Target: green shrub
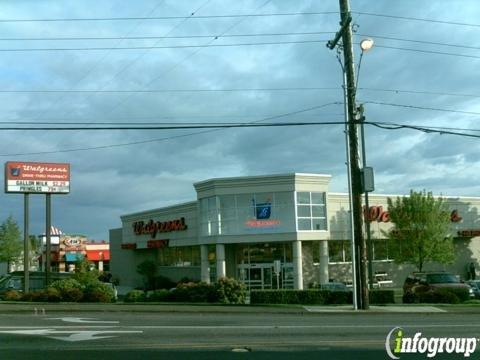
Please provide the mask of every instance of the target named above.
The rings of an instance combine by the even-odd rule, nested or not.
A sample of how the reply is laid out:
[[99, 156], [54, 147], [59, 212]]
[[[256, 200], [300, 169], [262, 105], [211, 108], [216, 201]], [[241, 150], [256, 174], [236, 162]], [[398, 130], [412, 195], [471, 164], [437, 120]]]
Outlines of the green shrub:
[[279, 290], [253, 290], [250, 294], [250, 300], [251, 304], [325, 304], [325, 299], [326, 291], [314, 290], [298, 290], [283, 289]]
[[22, 296], [20, 292], [16, 290], [10, 290], [4, 293], [4, 300], [7, 301], [18, 301], [22, 299]]
[[124, 300], [124, 302], [130, 303], [135, 302], [141, 302], [145, 301], [146, 297], [144, 292], [140, 290], [133, 290], [131, 291], [125, 295]]
[[28, 293], [23, 293], [21, 296], [21, 301], [24, 301], [29, 302], [33, 301], [33, 293], [31, 292], [26, 292]]
[[83, 286], [87, 286], [89, 283], [98, 281], [99, 275], [100, 277], [100, 272], [96, 269], [92, 269], [89, 261], [84, 258], [84, 259], [77, 261], [75, 265], [75, 271], [71, 278], [76, 280]]
[[22, 295], [22, 300], [24, 301], [41, 302], [60, 302], [62, 299], [61, 294], [59, 290], [55, 288], [49, 287], [49, 288], [41, 290], [33, 291]]
[[24, 294], [24, 297], [25, 301], [40, 302], [47, 301], [46, 298], [44, 291], [45, 290], [36, 290], [38, 291], [33, 291], [26, 294]]
[[193, 282], [186, 283], [179, 283], [175, 289], [171, 294], [169, 298], [173, 301], [182, 302], [216, 302], [217, 298], [214, 285], [209, 284], [202, 282], [197, 283]]
[[325, 305], [326, 304], [333, 305], [333, 304], [337, 305], [344, 304], [353, 304], [353, 293], [350, 291], [334, 291], [324, 290]]
[[54, 288], [59, 291], [61, 295], [62, 301], [71, 302], [78, 302], [83, 298], [84, 294], [83, 292], [84, 286], [82, 286], [80, 282], [74, 279], [70, 278], [71, 279], [64, 279], [53, 282], [49, 287]]
[[61, 295], [62, 301], [69, 302], [79, 302], [83, 299], [84, 295], [84, 293], [81, 289], [75, 288], [71, 288], [69, 289], [65, 289], [61, 291]]
[[395, 303], [395, 301], [394, 290], [369, 290], [369, 302], [372, 304], [384, 304]]
[[246, 289], [244, 284], [237, 280], [230, 278], [221, 278], [214, 285], [215, 296], [214, 297], [214, 301], [217, 301], [221, 303], [232, 304], [244, 304], [246, 297]]
[[147, 301], [156, 302], [168, 301], [170, 300], [172, 296], [170, 291], [165, 289], [158, 289], [160, 290], [156, 290], [148, 295], [147, 300]]
[[164, 276], [157, 276], [154, 278], [155, 288], [156, 289], [169, 289], [174, 288], [177, 284], [168, 278]]
[[352, 292], [321, 290], [312, 289], [304, 290], [278, 289], [280, 290], [253, 290], [250, 294], [250, 300], [251, 304], [298, 304], [313, 305], [352, 304]]
[[44, 293], [45, 301], [52, 302], [60, 302], [62, 298], [61, 294], [59, 290], [55, 288], [49, 287], [43, 291]]
[[88, 302], [99, 302], [106, 303], [114, 301], [114, 293], [112, 288], [101, 282], [97, 280], [98, 281], [88, 283], [84, 290], [84, 294], [83, 301]]
[[454, 292], [448, 290], [450, 289], [436, 289], [438, 290], [418, 293], [415, 297], [415, 302], [424, 303], [438, 303], [457, 304], [461, 302], [460, 297]]

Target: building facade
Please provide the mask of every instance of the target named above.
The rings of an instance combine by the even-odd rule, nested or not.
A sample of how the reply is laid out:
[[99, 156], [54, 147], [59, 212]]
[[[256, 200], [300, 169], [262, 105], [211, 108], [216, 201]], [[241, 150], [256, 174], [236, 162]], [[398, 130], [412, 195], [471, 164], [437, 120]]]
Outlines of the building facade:
[[[71, 272], [75, 271], [76, 262], [87, 259], [93, 267], [102, 272], [109, 271], [110, 253], [109, 244], [103, 241], [99, 242], [90, 241], [86, 236], [80, 235], [69, 235], [63, 234], [51, 236], [51, 253], [50, 258], [52, 272]], [[46, 243], [45, 236], [42, 236], [42, 245], [41, 254], [39, 258], [40, 266], [40, 270], [45, 269], [45, 265]]]
[[[124, 287], [140, 287], [143, 279], [136, 272], [136, 267], [145, 260], [152, 260], [158, 264], [158, 274], [176, 281], [185, 278], [210, 282], [225, 276], [240, 279], [249, 289], [306, 288], [317, 283], [325, 283], [333, 280], [351, 283], [351, 226], [348, 194], [329, 193], [330, 175], [292, 174], [213, 179], [194, 184], [197, 195], [197, 201], [121, 216], [122, 228], [110, 230], [111, 271]], [[480, 217], [478, 213], [480, 198], [465, 198], [447, 198], [453, 220], [451, 228], [457, 255], [456, 263], [446, 266], [427, 263], [427, 269], [452, 271], [463, 277], [468, 264], [474, 262], [477, 266], [480, 255]], [[370, 222], [373, 241], [373, 265], [377, 284], [400, 286], [408, 273], [414, 270], [412, 266], [394, 263], [395, 244], [390, 244], [381, 231], [391, 228], [387, 207], [388, 195], [370, 195], [370, 208], [365, 211]]]

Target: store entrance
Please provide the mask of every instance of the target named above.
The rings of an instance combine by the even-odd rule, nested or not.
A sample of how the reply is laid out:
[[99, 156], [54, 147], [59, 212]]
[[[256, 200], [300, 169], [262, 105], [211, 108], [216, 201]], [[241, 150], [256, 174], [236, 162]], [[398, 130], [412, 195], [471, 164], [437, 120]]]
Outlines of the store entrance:
[[237, 278], [246, 285], [248, 291], [253, 290], [262, 290], [282, 288], [293, 288], [293, 264], [289, 263], [283, 264], [281, 272], [277, 275], [274, 271], [274, 265], [271, 263], [255, 263], [253, 264], [239, 264], [237, 268], [238, 270]]

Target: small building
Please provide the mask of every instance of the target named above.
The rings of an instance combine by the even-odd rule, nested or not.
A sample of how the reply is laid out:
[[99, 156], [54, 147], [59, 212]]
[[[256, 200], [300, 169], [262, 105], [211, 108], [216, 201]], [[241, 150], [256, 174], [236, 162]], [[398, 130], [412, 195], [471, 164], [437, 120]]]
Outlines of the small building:
[[[333, 280], [351, 283], [351, 226], [348, 195], [329, 192], [330, 175], [293, 173], [289, 174], [213, 179], [194, 183], [197, 199], [190, 202], [121, 216], [122, 227], [110, 230], [110, 249], [112, 253], [111, 271], [124, 287], [140, 287], [143, 279], [135, 270], [142, 261], [153, 260], [158, 264], [158, 274], [176, 281], [185, 278], [210, 282], [225, 276], [239, 279], [250, 289], [292, 288], [301, 289], [316, 283], [325, 283]], [[466, 264], [473, 262], [478, 266], [480, 255], [480, 217], [478, 213], [480, 198], [466, 197], [447, 198], [452, 216], [451, 229], [458, 258], [453, 265], [427, 264], [427, 269], [442, 269], [452, 271], [464, 277]], [[400, 286], [413, 266], [394, 264], [394, 247], [381, 232], [391, 227], [387, 209], [387, 199], [396, 195], [370, 194], [370, 206], [365, 215], [371, 220], [375, 274], [378, 283]]]
[[[92, 265], [92, 266], [100, 271], [108, 271], [109, 267], [110, 255], [109, 244], [104, 241], [96, 242], [89, 240], [86, 236], [80, 235], [67, 235], [62, 233], [51, 237], [51, 254], [50, 258], [51, 264], [51, 268], [53, 272], [74, 272], [76, 262], [86, 258]], [[42, 253], [40, 258], [41, 270], [45, 269], [46, 237], [42, 236]]]

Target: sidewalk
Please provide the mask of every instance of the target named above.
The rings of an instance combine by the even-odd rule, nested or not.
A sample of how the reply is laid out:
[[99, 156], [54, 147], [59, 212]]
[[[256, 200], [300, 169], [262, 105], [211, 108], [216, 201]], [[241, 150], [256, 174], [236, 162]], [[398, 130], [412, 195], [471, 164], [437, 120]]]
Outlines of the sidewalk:
[[12, 303], [0, 302], [0, 314], [6, 314], [14, 312], [34, 313], [36, 311], [39, 313], [44, 312], [136, 312], [205, 313], [263, 313], [296, 314], [344, 314], [346, 313], [353, 314], [412, 313], [471, 313], [480, 314], [480, 306], [445, 305], [433, 306], [394, 305], [380, 306], [371, 306], [369, 310], [362, 310], [354, 311], [351, 305], [336, 306], [294, 305], [268, 305], [264, 306], [244, 305], [223, 305], [201, 304], [172, 304], [138, 303], [134, 304], [116, 303], [109, 304], [91, 303]]

